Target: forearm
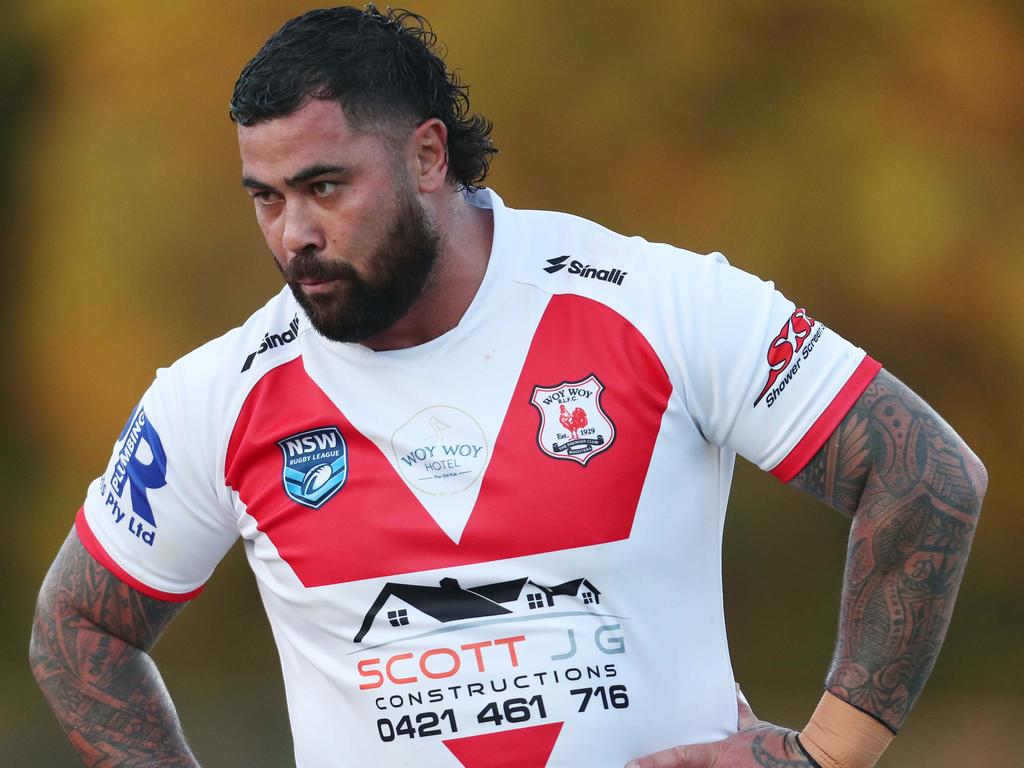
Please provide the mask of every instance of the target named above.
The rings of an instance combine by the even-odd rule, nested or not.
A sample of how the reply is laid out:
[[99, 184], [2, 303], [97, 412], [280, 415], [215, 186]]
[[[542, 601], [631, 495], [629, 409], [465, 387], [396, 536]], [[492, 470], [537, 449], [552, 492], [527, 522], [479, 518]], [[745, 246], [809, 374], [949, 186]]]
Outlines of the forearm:
[[801, 475], [803, 488], [853, 516], [847, 557], [836, 651], [825, 682], [829, 691], [880, 720], [896, 732], [902, 725], [931, 672], [946, 633], [976, 527], [986, 480], [983, 467], [947, 424], [897, 380], [883, 371], [812, 463], [817, 464]]
[[86, 553], [74, 535], [66, 543], [44, 583], [33, 624], [30, 657], [33, 674], [68, 737], [86, 765], [99, 768], [110, 766], [198, 766], [184, 738], [173, 704], [148, 650], [179, 607], [148, 599], [118, 581]]
[[33, 672], [43, 693], [73, 745], [87, 766], [198, 766], [187, 744], [172, 703], [156, 667], [148, 654], [106, 633], [79, 617], [63, 619], [57, 632], [43, 619], [38, 620], [34, 631], [31, 656]]
[[899, 731], [931, 672], [948, 629], [977, 522], [980, 498], [962, 499], [955, 505], [920, 488], [898, 497], [873, 478], [851, 526], [836, 649], [825, 686], [837, 696], [877, 717], [894, 731]]

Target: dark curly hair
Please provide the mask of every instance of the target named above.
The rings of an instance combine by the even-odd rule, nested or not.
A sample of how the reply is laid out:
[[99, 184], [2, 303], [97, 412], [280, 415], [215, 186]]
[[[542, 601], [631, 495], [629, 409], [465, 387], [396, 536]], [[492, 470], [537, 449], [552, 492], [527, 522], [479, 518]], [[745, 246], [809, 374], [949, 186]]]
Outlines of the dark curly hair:
[[444, 65], [443, 54], [436, 51], [437, 39], [424, 17], [406, 10], [388, 8], [384, 13], [371, 4], [364, 8], [342, 7], [309, 11], [285, 23], [244, 67], [235, 86], [230, 103], [230, 118], [240, 125], [248, 126], [293, 113], [306, 97], [339, 101], [351, 125], [358, 130], [393, 122], [416, 124], [433, 117], [442, 121], [448, 130], [449, 180], [469, 189], [483, 182], [488, 172], [490, 159], [497, 151], [490, 138], [492, 124], [480, 115], [469, 114], [468, 88]]

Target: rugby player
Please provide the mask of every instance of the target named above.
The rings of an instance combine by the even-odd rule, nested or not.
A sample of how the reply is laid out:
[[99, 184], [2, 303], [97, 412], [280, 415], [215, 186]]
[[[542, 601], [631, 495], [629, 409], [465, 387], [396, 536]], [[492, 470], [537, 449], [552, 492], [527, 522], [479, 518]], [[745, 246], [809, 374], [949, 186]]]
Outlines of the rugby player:
[[[286, 287], [239, 327], [161, 370], [125, 423], [106, 470], [94, 481], [40, 592], [31, 645], [32, 671], [86, 765], [197, 766], [150, 652], [164, 628], [199, 591], [227, 549], [241, 536], [273, 629], [285, 679], [297, 766], [358, 765], [485, 768], [714, 766], [718, 768], [857, 768], [873, 765], [903, 724], [937, 658], [962, 576], [987, 480], [981, 462], [935, 412], [865, 353], [765, 283], [712, 256], [622, 236], [575, 216], [510, 208], [483, 184], [493, 152], [489, 122], [471, 112], [465, 90], [434, 51], [434, 36], [419, 16], [370, 8], [315, 10], [286, 23], [243, 69], [231, 100], [246, 191]], [[853, 519], [837, 641], [821, 700], [800, 732], [757, 720], [734, 685], [722, 614], [721, 531], [736, 453]]]

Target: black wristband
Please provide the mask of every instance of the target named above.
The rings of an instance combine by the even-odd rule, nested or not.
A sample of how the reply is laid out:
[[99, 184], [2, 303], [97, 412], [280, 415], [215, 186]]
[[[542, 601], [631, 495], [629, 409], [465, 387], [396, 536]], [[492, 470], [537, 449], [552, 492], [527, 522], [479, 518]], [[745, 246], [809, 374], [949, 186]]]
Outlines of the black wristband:
[[804, 756], [813, 768], [822, 768], [818, 762], [809, 754], [802, 744], [800, 740], [799, 734], [796, 734], [795, 738], [797, 745]]

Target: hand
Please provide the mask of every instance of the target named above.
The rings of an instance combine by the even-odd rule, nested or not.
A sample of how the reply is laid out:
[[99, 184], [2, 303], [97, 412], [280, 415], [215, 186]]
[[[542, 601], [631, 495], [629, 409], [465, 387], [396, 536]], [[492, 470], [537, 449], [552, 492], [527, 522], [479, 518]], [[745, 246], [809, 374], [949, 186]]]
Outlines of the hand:
[[808, 760], [796, 742], [797, 732], [760, 720], [755, 716], [737, 685], [738, 724], [739, 732], [725, 739], [708, 743], [679, 746], [643, 757], [629, 763], [626, 768], [814, 768], [814, 763]]

